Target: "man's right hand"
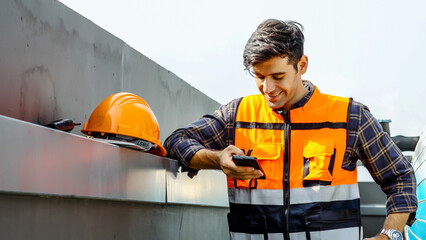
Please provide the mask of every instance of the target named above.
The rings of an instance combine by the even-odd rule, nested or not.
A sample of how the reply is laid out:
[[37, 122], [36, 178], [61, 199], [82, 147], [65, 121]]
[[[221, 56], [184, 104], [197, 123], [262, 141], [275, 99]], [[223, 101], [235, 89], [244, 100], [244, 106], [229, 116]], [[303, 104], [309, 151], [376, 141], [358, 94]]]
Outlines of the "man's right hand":
[[233, 145], [230, 145], [224, 149], [220, 151], [211, 150], [207, 149], [203, 149], [197, 152], [193, 157], [190, 162], [190, 166], [189, 167], [197, 169], [220, 169], [229, 177], [235, 179], [254, 179], [263, 176], [263, 173], [259, 170], [255, 169], [252, 167], [238, 166], [233, 162], [232, 157], [234, 155], [244, 155], [244, 152], [240, 149]]
[[260, 177], [264, 174], [259, 170], [252, 168], [254, 167], [237, 166], [232, 159], [233, 154], [234, 155], [245, 155], [243, 151], [233, 145], [229, 145], [229, 146], [224, 149], [225, 150], [220, 151], [219, 158], [219, 163], [222, 170], [227, 176], [233, 179], [244, 179], [242, 180], [251, 179], [255, 179]]

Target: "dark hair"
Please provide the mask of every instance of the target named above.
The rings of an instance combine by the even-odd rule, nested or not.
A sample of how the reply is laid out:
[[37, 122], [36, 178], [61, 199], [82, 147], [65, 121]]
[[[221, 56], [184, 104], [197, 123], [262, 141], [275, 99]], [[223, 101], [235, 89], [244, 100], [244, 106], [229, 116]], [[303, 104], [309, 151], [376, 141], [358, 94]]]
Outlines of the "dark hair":
[[252, 65], [263, 62], [275, 56], [287, 57], [290, 64], [292, 63], [297, 72], [297, 64], [304, 53], [303, 46], [304, 42], [303, 27], [300, 23], [293, 21], [284, 21], [273, 19], [268, 19], [261, 23], [256, 30], [251, 36], [246, 45], [243, 56], [244, 60], [244, 65], [247, 71]]

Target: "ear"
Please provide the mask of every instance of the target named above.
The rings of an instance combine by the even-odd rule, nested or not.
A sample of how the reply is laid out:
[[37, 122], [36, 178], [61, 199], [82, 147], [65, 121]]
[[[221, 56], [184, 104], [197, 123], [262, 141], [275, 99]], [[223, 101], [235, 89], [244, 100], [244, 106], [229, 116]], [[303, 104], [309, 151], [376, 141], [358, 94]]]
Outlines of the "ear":
[[301, 75], [305, 74], [307, 70], [308, 64], [308, 57], [305, 55], [303, 55], [299, 61], [298, 64], [298, 70]]

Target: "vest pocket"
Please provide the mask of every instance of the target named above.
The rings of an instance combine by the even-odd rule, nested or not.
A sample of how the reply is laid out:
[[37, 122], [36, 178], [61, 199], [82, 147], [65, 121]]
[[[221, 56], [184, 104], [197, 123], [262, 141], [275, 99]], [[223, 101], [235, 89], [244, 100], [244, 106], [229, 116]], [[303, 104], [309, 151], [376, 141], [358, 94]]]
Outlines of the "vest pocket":
[[330, 185], [333, 179], [332, 175], [333, 171], [335, 155], [334, 140], [332, 139], [317, 139], [313, 140], [310, 140], [304, 144], [303, 151], [304, 162], [303, 177], [303, 186], [308, 187], [318, 185]]
[[246, 180], [236, 180], [228, 178], [228, 187], [243, 188], [262, 188], [266, 186], [271, 189], [279, 189], [282, 185], [282, 167], [277, 167], [278, 162], [277, 160], [281, 158], [282, 150], [282, 144], [270, 143], [253, 143], [250, 145], [245, 147], [240, 145], [236, 146], [246, 151], [244, 152], [250, 152], [250, 156], [256, 157], [257, 161], [264, 172], [266, 179]]
[[266, 216], [262, 214], [248, 214], [232, 213], [228, 213], [227, 217], [228, 219], [228, 223], [230, 232], [237, 232], [251, 234], [262, 234], [264, 235], [264, 239], [268, 239], [268, 232]]
[[266, 176], [266, 179], [274, 179], [278, 178], [277, 173], [280, 177], [282, 174], [282, 169], [278, 169], [278, 172], [274, 172], [275, 171], [277, 167], [275, 166], [276, 162], [281, 156], [282, 146], [281, 144], [269, 143], [256, 143], [256, 145], [253, 149], [251, 156], [253, 156], [257, 158], [259, 164], [264, 171]]

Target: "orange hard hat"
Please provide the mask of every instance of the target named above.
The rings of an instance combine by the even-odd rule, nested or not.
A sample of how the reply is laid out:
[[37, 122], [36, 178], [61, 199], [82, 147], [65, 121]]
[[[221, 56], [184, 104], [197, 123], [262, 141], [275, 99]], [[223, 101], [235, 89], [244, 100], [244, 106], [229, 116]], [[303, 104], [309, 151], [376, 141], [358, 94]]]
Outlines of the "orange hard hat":
[[122, 139], [127, 141], [130, 139], [134, 139], [139, 143], [147, 140], [152, 145], [151, 149], [147, 149], [148, 152], [161, 156], [165, 156], [167, 153], [165, 149], [161, 144], [159, 137], [160, 133], [158, 123], [154, 114], [147, 103], [140, 97], [131, 93], [122, 92], [111, 95], [99, 104], [92, 113], [89, 119], [85, 124], [81, 132], [94, 137], [117, 136], [115, 139]]

